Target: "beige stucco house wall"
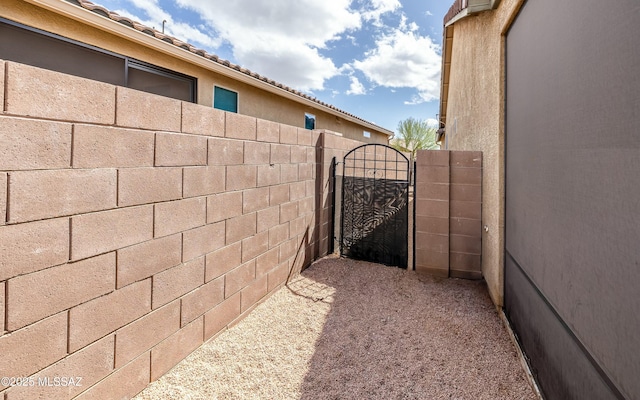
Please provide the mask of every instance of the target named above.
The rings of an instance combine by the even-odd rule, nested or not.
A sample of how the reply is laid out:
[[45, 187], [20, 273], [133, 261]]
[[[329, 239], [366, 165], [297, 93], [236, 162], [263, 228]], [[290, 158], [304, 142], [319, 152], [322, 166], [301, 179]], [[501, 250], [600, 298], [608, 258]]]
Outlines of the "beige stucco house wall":
[[[316, 129], [325, 129], [340, 133], [345, 137], [364, 142], [387, 143], [393, 132], [286, 87], [275, 82], [268, 83], [251, 77], [237, 66], [226, 66], [122, 24], [90, 10], [64, 0], [3, 0], [0, 4], [0, 17], [86, 44], [197, 78], [197, 103], [212, 106], [214, 85], [238, 92], [239, 113], [262, 119], [304, 128], [305, 112], [316, 116]], [[370, 132], [370, 139], [363, 135], [363, 131]], [[90, 7], [96, 7], [90, 3], [82, 1]]]
[[499, 306], [503, 306], [504, 236], [504, 82], [505, 75], [504, 48], [506, 30], [525, 0], [501, 0], [494, 9], [458, 18], [450, 14], [445, 19], [445, 42], [443, 58], [443, 75], [441, 105], [441, 119], [445, 126], [445, 135], [442, 142], [445, 149], [483, 151], [483, 173], [482, 222], [484, 229], [482, 241], [482, 271], [494, 303]]

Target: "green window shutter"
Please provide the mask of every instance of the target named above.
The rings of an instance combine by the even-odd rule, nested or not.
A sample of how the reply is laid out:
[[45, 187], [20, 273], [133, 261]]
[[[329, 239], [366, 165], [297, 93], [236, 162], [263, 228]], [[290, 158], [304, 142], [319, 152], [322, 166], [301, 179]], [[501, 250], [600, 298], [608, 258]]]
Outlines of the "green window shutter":
[[316, 120], [314, 115], [305, 113], [305, 129], [312, 130], [316, 129], [315, 128], [315, 124]]
[[237, 113], [238, 111], [238, 93], [222, 88], [216, 86], [214, 89], [214, 108], [219, 109], [230, 112]]

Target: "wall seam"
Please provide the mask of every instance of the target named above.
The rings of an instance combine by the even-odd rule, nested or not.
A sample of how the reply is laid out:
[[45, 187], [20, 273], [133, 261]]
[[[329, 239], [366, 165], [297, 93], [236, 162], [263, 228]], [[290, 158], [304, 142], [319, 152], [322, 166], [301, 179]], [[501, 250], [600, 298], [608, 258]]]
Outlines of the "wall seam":
[[75, 137], [76, 131], [75, 133], [76, 124], [72, 122], [71, 127], [71, 134], [70, 153], [70, 168], [74, 168], [74, 147]]
[[120, 169], [116, 169], [116, 208], [119, 208], [120, 206], [120, 199], [119, 195], [120, 191]]
[[[179, 313], [179, 329], [175, 332], [179, 332], [184, 326], [188, 325], [188, 323], [184, 325], [182, 324], [183, 308], [183, 302], [184, 300], [182, 296], [179, 300], [180, 300]], [[205, 259], [205, 267], [203, 270], [203, 276], [205, 271], [206, 273], [206, 257]], [[195, 289], [196, 290], [203, 286], [204, 284]]]
[[7, 330], [8, 322], [8, 297], [9, 293], [8, 286], [8, 278], [7, 281], [3, 282], [3, 287], [4, 301], [3, 308], [4, 316], [3, 320], [4, 326], [3, 331], [9, 331]]
[[71, 326], [70, 315], [70, 310], [68, 310], [67, 313], [67, 321], [66, 344], [66, 351], [67, 355], [70, 354], [70, 330]]
[[118, 113], [118, 103], [119, 91], [119, 87], [117, 86], [115, 87], [114, 96], [115, 96], [114, 107], [113, 126], [118, 126], [118, 117], [117, 119]]
[[185, 133], [183, 124], [184, 120], [183, 114], [184, 112], [184, 102], [181, 101], [180, 104], [180, 125], [179, 129], [180, 133]]
[[181, 199], [184, 199], [185, 197], [185, 173], [186, 167], [182, 167], [184, 168], [181, 168]]
[[116, 339], [117, 333], [114, 332], [113, 351], [112, 369], [113, 370], [109, 372], [107, 376], [116, 371]]
[[69, 242], [68, 257], [68, 261], [71, 261], [72, 259], [72, 216], [70, 216], [68, 220], [69, 228], [69, 239], [68, 244]]
[[157, 146], [157, 141], [158, 133], [154, 133], [154, 142], [153, 144], [154, 148], [154, 152], [153, 167], [158, 167], [157, 162], [158, 155]]
[[5, 224], [9, 224], [10, 212], [10, 181], [11, 173], [7, 173], [6, 176], [6, 191], [5, 214], [3, 217]]
[[8, 103], [7, 99], [8, 93], [8, 78], [9, 80], [8, 64], [6, 61], [4, 64], [3, 76], [4, 75], [3, 102], [2, 107], [3, 113], [6, 113], [8, 108], [7, 103]]

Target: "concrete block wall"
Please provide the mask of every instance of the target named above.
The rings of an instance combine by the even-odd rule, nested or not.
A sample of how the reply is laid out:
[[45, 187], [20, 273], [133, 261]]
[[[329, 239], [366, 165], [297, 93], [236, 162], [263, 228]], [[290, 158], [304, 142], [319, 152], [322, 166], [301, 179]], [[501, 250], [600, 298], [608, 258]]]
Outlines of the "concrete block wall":
[[449, 199], [450, 185], [450, 151], [418, 151], [416, 158], [416, 169], [415, 174], [416, 184], [415, 207], [415, 267], [417, 271], [445, 277], [449, 277], [449, 215], [450, 203]]
[[[363, 143], [350, 139], [345, 138], [328, 131], [323, 131], [323, 153], [319, 155], [321, 158], [322, 170], [322, 177], [321, 182], [323, 182], [322, 197], [320, 197], [321, 204], [317, 208], [320, 212], [322, 222], [319, 227], [320, 241], [322, 250], [329, 249], [331, 245], [330, 241], [333, 240], [333, 247], [335, 252], [339, 252], [339, 244], [341, 217], [340, 209], [341, 205], [341, 189], [343, 169], [343, 160], [346, 154], [353, 149], [363, 144]], [[332, 203], [334, 196], [336, 211], [333, 232], [331, 232], [330, 218], [332, 209]], [[337, 189], [333, 186], [331, 161], [335, 157], [336, 164], [336, 183]]]
[[[239, 319], [317, 257], [326, 254], [329, 241], [329, 177], [323, 143], [345, 147], [345, 140], [332, 134], [301, 129], [10, 62], [0, 61], [0, 330], [0, 377], [29, 377], [36, 385], [24, 387], [0, 386], [0, 399], [9, 400], [41, 398], [121, 398], [135, 395], [202, 344]], [[82, 378], [81, 386], [40, 386], [55, 377]]]
[[416, 231], [415, 258], [416, 271], [444, 277], [452, 277], [472, 279], [482, 279], [481, 255], [482, 243], [481, 210], [482, 204], [482, 153], [464, 151], [424, 150], [417, 153], [416, 166], [416, 192], [415, 227]]
[[482, 244], [482, 153], [477, 151], [451, 151], [450, 158], [451, 177], [450, 186], [450, 271], [450, 277], [473, 279], [480, 279], [482, 275], [482, 266], [481, 262]]

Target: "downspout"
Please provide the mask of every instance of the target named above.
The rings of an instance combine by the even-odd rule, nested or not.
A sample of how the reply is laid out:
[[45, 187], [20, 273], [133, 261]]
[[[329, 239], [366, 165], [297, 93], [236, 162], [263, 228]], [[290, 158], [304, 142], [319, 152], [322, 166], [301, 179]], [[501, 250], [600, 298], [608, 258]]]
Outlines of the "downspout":
[[438, 123], [439, 123], [436, 139], [436, 143], [440, 144], [442, 149], [446, 133], [446, 128], [447, 106], [449, 85], [451, 61], [451, 55], [453, 46], [454, 26], [444, 26], [443, 35], [442, 66], [440, 98]]

